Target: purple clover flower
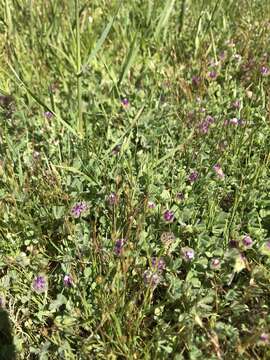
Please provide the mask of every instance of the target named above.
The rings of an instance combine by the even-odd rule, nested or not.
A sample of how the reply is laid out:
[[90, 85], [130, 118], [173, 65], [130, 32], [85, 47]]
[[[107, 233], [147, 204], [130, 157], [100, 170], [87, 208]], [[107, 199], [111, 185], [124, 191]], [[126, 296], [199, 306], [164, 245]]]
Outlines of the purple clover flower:
[[216, 71], [213, 70], [209, 72], [208, 75], [210, 79], [215, 80], [217, 78], [217, 74]]
[[260, 335], [260, 340], [263, 342], [268, 343], [269, 341], [269, 334], [268, 334], [264, 332]]
[[124, 238], [120, 238], [122, 239], [117, 239], [115, 244], [114, 251], [117, 256], [120, 256], [122, 252], [124, 245], [126, 241], [126, 239]]
[[53, 115], [50, 111], [46, 111], [44, 114], [44, 115], [49, 121], [53, 116]]
[[199, 125], [199, 129], [202, 134], [204, 134], [208, 133], [209, 128], [214, 121], [214, 118], [212, 116], [208, 115]]
[[71, 211], [71, 215], [75, 218], [79, 218], [83, 212], [84, 213], [87, 209], [87, 204], [84, 202], [80, 202], [76, 203], [72, 208]]
[[107, 200], [109, 204], [109, 205], [114, 206], [112, 205], [117, 205], [118, 201], [118, 197], [116, 193], [114, 192], [113, 192], [109, 194], [107, 198]]
[[66, 274], [63, 279], [63, 283], [65, 287], [71, 287], [73, 284], [73, 280], [70, 274]]
[[163, 217], [165, 221], [169, 222], [173, 221], [174, 217], [174, 213], [170, 210], [166, 210], [163, 215]]
[[218, 258], [214, 258], [211, 260], [210, 267], [213, 269], [219, 269], [221, 264], [220, 260]]
[[181, 249], [181, 252], [183, 257], [185, 261], [189, 261], [193, 260], [195, 256], [195, 252], [192, 248], [186, 247], [185, 247]]
[[231, 107], [234, 109], [240, 109], [241, 104], [240, 100], [236, 99], [236, 100], [232, 102]]
[[129, 105], [129, 100], [127, 98], [123, 98], [121, 102], [124, 107], [128, 107]]
[[242, 239], [243, 246], [244, 245], [246, 247], [251, 247], [253, 243], [253, 241], [251, 237], [247, 235]]
[[199, 173], [195, 170], [193, 170], [190, 174], [188, 178], [188, 179], [190, 183], [194, 183], [198, 178], [199, 177]]
[[213, 168], [213, 169], [218, 177], [221, 179], [224, 179], [225, 177], [225, 175], [222, 169], [220, 163], [219, 165], [218, 163], [214, 165]]
[[40, 293], [42, 293], [46, 291], [48, 287], [47, 282], [45, 276], [41, 275], [39, 275], [35, 277], [33, 281], [32, 286], [35, 292]]
[[260, 70], [261, 74], [264, 76], [270, 75], [269, 74], [269, 68], [265, 66], [262, 66]]
[[150, 285], [154, 290], [160, 282], [161, 280], [161, 278], [159, 274], [155, 272], [149, 271], [151, 270], [146, 270], [143, 275], [144, 282], [148, 285]]
[[156, 206], [156, 204], [152, 201], [148, 201], [147, 203], [147, 207], [150, 209], [154, 209]]
[[236, 126], [239, 125], [239, 119], [235, 118], [231, 118], [233, 119], [225, 120], [224, 125], [232, 125]]
[[192, 85], [196, 87], [198, 87], [199, 86], [201, 82], [201, 78], [198, 76], [193, 76], [192, 79]]
[[153, 257], [152, 260], [152, 267], [159, 271], [161, 273], [163, 272], [166, 266], [166, 264], [163, 258], [161, 258]]

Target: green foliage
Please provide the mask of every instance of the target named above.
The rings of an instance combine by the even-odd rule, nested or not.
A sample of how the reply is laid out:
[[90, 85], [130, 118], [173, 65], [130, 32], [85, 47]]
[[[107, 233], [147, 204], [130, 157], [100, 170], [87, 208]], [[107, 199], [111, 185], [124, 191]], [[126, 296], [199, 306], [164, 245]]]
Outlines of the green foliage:
[[[0, 359], [14, 358], [14, 349], [18, 359], [233, 359], [270, 359], [269, 274], [270, 270], [269, 83], [270, 52], [269, 45], [269, 1], [163, 1], [159, 0], [107, 1], [30, 1], [0, 0], [0, 240], [0, 304], [2, 316], [0, 331]], [[47, 286], [41, 291], [36, 291], [33, 280], [43, 275]], [[172, 218], [165, 220], [165, 210], [171, 210]]]

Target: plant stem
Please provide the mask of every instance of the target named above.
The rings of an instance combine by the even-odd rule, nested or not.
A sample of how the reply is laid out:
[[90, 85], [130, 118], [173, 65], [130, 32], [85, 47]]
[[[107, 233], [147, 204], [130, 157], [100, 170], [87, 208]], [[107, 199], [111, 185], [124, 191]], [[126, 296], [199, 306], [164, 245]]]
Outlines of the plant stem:
[[81, 80], [81, 58], [80, 37], [80, 31], [79, 10], [79, 0], [75, 0], [75, 5], [76, 27], [76, 66], [77, 74], [76, 72], [77, 82], [77, 130], [81, 136], [82, 135], [83, 135], [84, 130], [82, 112], [82, 101]]

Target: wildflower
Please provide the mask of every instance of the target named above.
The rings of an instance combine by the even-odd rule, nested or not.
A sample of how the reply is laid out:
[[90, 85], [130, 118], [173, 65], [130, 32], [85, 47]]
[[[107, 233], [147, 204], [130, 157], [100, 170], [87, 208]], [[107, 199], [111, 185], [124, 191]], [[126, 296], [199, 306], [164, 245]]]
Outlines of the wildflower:
[[208, 132], [209, 128], [214, 121], [214, 118], [212, 116], [208, 115], [205, 119], [205, 120], [200, 123], [199, 128], [200, 132], [204, 134], [206, 134]]
[[113, 192], [109, 194], [107, 198], [108, 203], [112, 206], [117, 204], [118, 202], [118, 197], [116, 193], [114, 192]]
[[240, 54], [236, 54], [232, 57], [236, 60], [239, 61], [241, 61], [242, 58]]
[[156, 204], [152, 201], [148, 201], [147, 203], [147, 207], [150, 209], [154, 209], [156, 206]]
[[36, 151], [33, 152], [33, 157], [34, 159], [38, 159], [40, 156], [41, 155], [40, 152]]
[[161, 278], [159, 274], [151, 271], [150, 270], [146, 270], [143, 275], [144, 281], [145, 283], [149, 285], [154, 289], [155, 289], [160, 282], [161, 280]]
[[75, 218], [79, 218], [83, 212], [84, 213], [87, 209], [87, 204], [84, 202], [80, 202], [76, 203], [72, 208], [71, 211], [71, 215]]
[[116, 145], [113, 149], [112, 152], [113, 155], [118, 155], [121, 149], [121, 144]]
[[198, 87], [199, 86], [201, 82], [201, 78], [197, 76], [193, 76], [192, 79], [192, 85], [196, 87]]
[[213, 169], [217, 175], [220, 179], [224, 179], [225, 177], [225, 175], [220, 165], [220, 163], [219, 165], [218, 163], [214, 165], [213, 168]]
[[126, 241], [127, 240], [123, 238], [121, 239], [117, 239], [115, 244], [114, 251], [117, 256], [121, 255], [122, 250], [124, 245]]
[[53, 116], [53, 115], [50, 111], [46, 111], [44, 114], [44, 115], [49, 121]]
[[181, 249], [182, 257], [183, 255], [184, 260], [189, 261], [193, 260], [195, 256], [195, 253], [193, 249], [188, 247], [185, 247]]
[[242, 239], [243, 246], [244, 245], [246, 247], [251, 247], [253, 243], [253, 241], [251, 237], [247, 235]]
[[179, 191], [176, 195], [176, 199], [179, 201], [183, 201], [185, 198], [185, 197], [184, 193], [180, 192]]
[[153, 258], [152, 259], [152, 267], [156, 269], [160, 272], [161, 272], [165, 269], [166, 265], [166, 264], [163, 258], [160, 258], [160, 259], [156, 257]]
[[225, 120], [224, 125], [233, 125], [235, 126], [239, 124], [239, 120], [237, 118], [233, 118], [229, 120]]
[[67, 287], [71, 287], [73, 284], [73, 280], [70, 274], [66, 274], [63, 279], [64, 286]]
[[208, 73], [209, 78], [215, 80], [217, 77], [217, 73], [213, 70]]
[[240, 99], [239, 101], [238, 99], [234, 101], [231, 105], [232, 108], [235, 109], [239, 109], [241, 105]]
[[32, 284], [33, 289], [38, 293], [42, 293], [46, 291], [48, 286], [47, 287], [47, 282], [45, 277], [43, 275], [39, 275], [35, 277]]
[[265, 66], [262, 66], [260, 70], [261, 74], [264, 76], [270, 75], [269, 74], [269, 68]]
[[188, 178], [189, 182], [192, 183], [193, 183], [198, 179], [199, 175], [197, 171], [195, 170], [191, 172]]
[[268, 334], [264, 332], [262, 334], [261, 332], [260, 339], [261, 341], [265, 343], [268, 343], [269, 341], [269, 334]]
[[214, 258], [211, 260], [210, 267], [213, 269], [219, 269], [220, 267], [220, 260], [218, 258]]
[[163, 215], [164, 220], [168, 222], [173, 221], [174, 217], [174, 213], [172, 211], [168, 210], [166, 210]]
[[127, 98], [123, 98], [121, 102], [124, 107], [128, 107], [129, 103], [129, 100]]

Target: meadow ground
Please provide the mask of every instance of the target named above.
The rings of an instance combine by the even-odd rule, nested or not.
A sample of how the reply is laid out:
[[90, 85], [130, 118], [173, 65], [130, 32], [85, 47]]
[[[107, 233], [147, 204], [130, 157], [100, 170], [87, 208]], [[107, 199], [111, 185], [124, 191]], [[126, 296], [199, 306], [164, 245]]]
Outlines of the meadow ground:
[[270, 359], [270, 180], [269, 176], [270, 42], [270, 0], [132, 0], [128, 1], [108, 0], [0, 0], [0, 329], [0, 359], [37, 359], [45, 360], [130, 359], [211, 359]]

